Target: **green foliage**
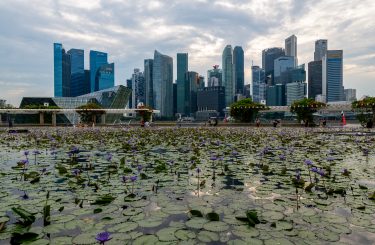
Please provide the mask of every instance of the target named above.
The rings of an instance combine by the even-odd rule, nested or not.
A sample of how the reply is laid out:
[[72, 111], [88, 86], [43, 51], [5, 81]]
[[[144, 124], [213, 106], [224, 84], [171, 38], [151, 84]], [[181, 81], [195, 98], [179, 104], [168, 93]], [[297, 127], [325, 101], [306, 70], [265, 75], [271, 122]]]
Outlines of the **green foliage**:
[[[358, 101], [354, 101], [352, 104], [352, 108], [355, 109], [359, 109], [361, 113], [357, 114], [357, 118], [363, 127], [372, 127], [374, 122], [375, 122], [375, 97], [367, 97], [363, 99]], [[372, 113], [372, 119], [371, 116], [371, 111]], [[371, 122], [370, 124], [368, 123]]]
[[255, 225], [260, 223], [260, 221], [258, 217], [257, 211], [255, 210], [248, 210], [246, 213], [246, 217], [236, 217], [236, 219], [247, 223], [249, 224], [249, 226], [255, 227]]
[[207, 213], [206, 216], [207, 219], [211, 221], [219, 221], [220, 219], [219, 215], [217, 213], [213, 212], [209, 213]]
[[366, 109], [370, 109], [375, 110], [375, 97], [367, 97], [362, 100], [356, 101], [355, 100], [352, 104], [352, 108], [359, 109], [357, 108]]
[[148, 109], [148, 111], [143, 111], [145, 110], [139, 111], [138, 110], [138, 115], [141, 117], [144, 122], [149, 122], [151, 119], [152, 114], [153, 110], [151, 107], [147, 106], [143, 106], [137, 109]]
[[109, 194], [105, 194], [107, 195], [104, 195], [100, 197], [91, 204], [94, 205], [101, 205], [105, 206], [109, 204], [116, 198]]
[[105, 114], [105, 111], [104, 111], [102, 106], [96, 103], [88, 103], [85, 105], [83, 105], [76, 108], [77, 112], [80, 116], [82, 122], [85, 123], [95, 123], [95, 120], [96, 116], [100, 115]]
[[251, 98], [246, 98], [235, 103], [230, 106], [230, 115], [235, 118], [235, 120], [243, 122], [251, 122], [255, 117], [261, 109], [262, 110], [267, 109], [266, 106], [258, 103], [253, 102]]
[[12, 211], [19, 216], [23, 220], [20, 223], [25, 226], [28, 226], [35, 222], [36, 218], [34, 214], [20, 207], [14, 207], [13, 206]]
[[313, 113], [317, 112], [319, 109], [326, 106], [326, 104], [321, 102], [317, 102], [314, 100], [309, 98], [306, 98], [296, 101], [291, 105], [290, 112], [293, 113], [297, 114], [297, 119], [300, 121], [304, 121], [306, 125], [313, 125]]

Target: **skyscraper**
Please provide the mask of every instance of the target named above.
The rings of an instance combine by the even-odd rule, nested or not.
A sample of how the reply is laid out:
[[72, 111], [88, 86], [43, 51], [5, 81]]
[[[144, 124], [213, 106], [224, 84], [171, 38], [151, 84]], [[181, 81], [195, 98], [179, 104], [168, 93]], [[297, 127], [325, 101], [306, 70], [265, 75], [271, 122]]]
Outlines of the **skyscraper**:
[[235, 91], [235, 85], [233, 73], [233, 54], [232, 47], [231, 45], [227, 45], [223, 51], [222, 58], [222, 63], [223, 71], [222, 76], [223, 84], [225, 88], [225, 96], [226, 106], [230, 106], [234, 101]]
[[327, 54], [323, 57], [322, 66], [322, 93], [324, 98], [326, 98], [326, 102], [342, 101], [344, 100], [343, 87], [343, 50], [327, 50]]
[[313, 61], [308, 63], [308, 98], [315, 99], [317, 95], [321, 95], [322, 93], [322, 61], [320, 60], [318, 61]]
[[189, 82], [187, 77], [188, 67], [188, 54], [186, 53], [177, 53], [177, 113], [180, 113], [184, 115], [189, 113], [189, 107], [188, 98], [190, 93], [189, 88]]
[[328, 47], [328, 40], [324, 39], [320, 39], [320, 40], [315, 41], [314, 61], [321, 61], [326, 54]]
[[258, 66], [253, 66], [251, 67], [252, 71], [252, 91], [253, 101], [259, 103], [266, 100], [266, 90], [265, 77], [265, 73], [264, 69], [263, 69]]
[[145, 59], [144, 62], [144, 68], [145, 86], [145, 103], [146, 105], [152, 107], [150, 108], [154, 108], [153, 97], [153, 59]]
[[286, 84], [286, 105], [290, 106], [294, 101], [302, 99], [306, 97], [307, 84], [304, 82], [292, 82], [294, 83], [290, 83]]
[[90, 50], [90, 83], [91, 81], [90, 88], [91, 92], [97, 91], [96, 88], [100, 86], [96, 84], [96, 80], [97, 72], [102, 65], [106, 65], [108, 64], [107, 57], [107, 53], [96, 51]]
[[287, 70], [295, 67], [295, 57], [289, 56], [282, 56], [280, 57], [275, 59], [274, 62], [274, 75], [275, 79], [281, 75], [281, 73]]
[[101, 65], [98, 69], [96, 73], [95, 80], [95, 91], [97, 91], [114, 87], [114, 63], [110, 63], [112, 64], [107, 64]]
[[132, 94], [131, 98], [132, 102], [132, 105], [136, 108], [138, 104], [142, 102], [144, 105], [145, 103], [145, 97], [146, 93], [145, 92], [145, 81], [144, 74], [139, 70], [141, 69], [134, 69], [134, 73], [132, 75]]
[[186, 102], [187, 102], [188, 107], [186, 112], [184, 113], [189, 116], [190, 116], [196, 112], [197, 110], [197, 93], [199, 86], [199, 78], [198, 73], [193, 71], [189, 71], [187, 74], [187, 79], [189, 84], [188, 91], [188, 97]]
[[285, 39], [285, 55], [288, 56], [294, 57], [294, 63], [296, 67], [298, 65], [297, 50], [297, 37], [294, 35], [291, 36]]
[[62, 44], [58, 43], [54, 43], [54, 96], [57, 97], [69, 97], [70, 95], [70, 88], [71, 68], [70, 55], [66, 53], [64, 48], [63, 48]]
[[154, 56], [153, 79], [154, 105], [155, 109], [160, 110], [160, 116], [163, 117], [169, 117], [169, 118], [173, 117], [173, 60], [171, 57], [162, 54], [155, 49]]
[[207, 85], [208, 87], [217, 86], [223, 86], [222, 79], [223, 79], [222, 75], [222, 71], [223, 70], [219, 69], [219, 65], [214, 65], [213, 68], [214, 69], [208, 70], [207, 75]]
[[80, 49], [71, 49], [67, 52], [70, 56], [71, 72], [71, 77], [70, 96], [73, 97], [79, 96], [85, 94], [86, 94], [85, 87], [85, 80], [84, 59], [84, 50]]
[[234, 72], [235, 92], [237, 94], [243, 94], [244, 92], [244, 52], [241, 46], [236, 46], [233, 50], [233, 58]]
[[[265, 79], [269, 81], [270, 85], [274, 83], [274, 73], [273, 75], [274, 69], [274, 60], [282, 56], [286, 56], [285, 55], [284, 49], [275, 47], [276, 48], [271, 48], [263, 50], [262, 53], [262, 67], [265, 71]], [[267, 79], [267, 77], [269, 77], [272, 79]]]
[[357, 100], [356, 93], [356, 89], [344, 89], [345, 101], [349, 101], [352, 102]]

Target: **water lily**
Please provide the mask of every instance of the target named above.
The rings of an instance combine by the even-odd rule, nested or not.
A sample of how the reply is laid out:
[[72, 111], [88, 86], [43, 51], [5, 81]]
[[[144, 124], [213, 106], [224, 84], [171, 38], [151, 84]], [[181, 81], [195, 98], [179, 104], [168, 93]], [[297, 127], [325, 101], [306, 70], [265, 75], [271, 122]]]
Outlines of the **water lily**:
[[303, 162], [308, 166], [312, 166], [313, 164], [313, 162], [309, 159], [307, 159]]
[[283, 161], [287, 158], [286, 157], [284, 154], [280, 154], [282, 155], [279, 155], [279, 159], [282, 161]]
[[137, 176], [131, 176], [130, 179], [133, 183], [134, 182], [137, 180]]
[[137, 168], [138, 173], [140, 173], [142, 171], [143, 167], [143, 166], [139, 164], [138, 163]]
[[27, 158], [29, 154], [29, 151], [27, 150], [23, 152], [25, 153], [24, 154], [26, 157]]
[[78, 177], [81, 171], [78, 169], [73, 169], [72, 174], [77, 177]]
[[102, 245], [106, 244], [104, 243], [107, 242], [113, 238], [109, 237], [111, 236], [109, 232], [102, 232], [98, 234], [97, 234], [95, 238], [101, 245]]

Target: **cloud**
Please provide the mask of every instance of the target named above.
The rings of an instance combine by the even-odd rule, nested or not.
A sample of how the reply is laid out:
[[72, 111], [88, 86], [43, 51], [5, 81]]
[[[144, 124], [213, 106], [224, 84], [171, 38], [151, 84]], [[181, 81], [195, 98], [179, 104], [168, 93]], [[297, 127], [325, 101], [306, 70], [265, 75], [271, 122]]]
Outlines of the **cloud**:
[[135, 68], [143, 68], [143, 59], [152, 57], [155, 49], [173, 57], [176, 66], [176, 52], [189, 52], [189, 68], [206, 76], [207, 70], [216, 64], [221, 65], [221, 54], [226, 44], [243, 46], [245, 53], [245, 68], [246, 84], [251, 81], [250, 70], [252, 62], [257, 65], [261, 64], [261, 50], [271, 47], [283, 47], [285, 38], [293, 34], [298, 37], [298, 56], [300, 64], [313, 60], [314, 44], [315, 39], [325, 38], [329, 40], [329, 49], [344, 49], [344, 86], [358, 88], [359, 94], [375, 94], [374, 78], [375, 50], [375, 23], [372, 18], [375, 7], [375, 0], [355, 0], [351, 1], [329, 0], [302, 1], [298, 0], [164, 0], [141, 0], [133, 1], [111, 0], [37, 0], [30, 2], [19, 0], [2, 0], [0, 4], [0, 62], [1, 85], [0, 97], [18, 105], [22, 96], [53, 96], [53, 42], [61, 42], [67, 48], [81, 48], [85, 50], [85, 65], [88, 69], [88, 54], [90, 49], [108, 52], [110, 61], [115, 62], [116, 68], [115, 80], [117, 84], [124, 84]]

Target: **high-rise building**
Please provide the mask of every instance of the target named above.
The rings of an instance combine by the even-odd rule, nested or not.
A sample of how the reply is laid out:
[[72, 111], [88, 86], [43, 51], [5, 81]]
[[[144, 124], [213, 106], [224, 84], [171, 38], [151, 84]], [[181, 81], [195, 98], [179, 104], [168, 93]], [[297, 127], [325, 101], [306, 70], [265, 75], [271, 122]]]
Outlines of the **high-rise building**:
[[127, 104], [127, 108], [134, 108], [133, 106], [133, 102], [131, 98], [132, 98], [133, 90], [133, 88], [132, 79], [127, 79], [126, 82], [126, 87], [131, 91], [129, 96], [130, 96]]
[[162, 54], [155, 49], [154, 56], [153, 79], [154, 105], [155, 109], [160, 110], [160, 116], [163, 117], [169, 117], [169, 118], [173, 117], [173, 60], [171, 57]]
[[197, 107], [199, 111], [210, 111], [212, 110], [218, 112], [221, 116], [225, 116], [223, 111], [225, 108], [225, 88], [222, 86], [209, 86], [211, 87], [207, 87], [199, 89], [198, 88], [197, 95]]
[[114, 87], [114, 63], [110, 63], [112, 64], [107, 64], [100, 66], [96, 73], [95, 82], [95, 91], [97, 91], [107, 89], [113, 87]]
[[227, 45], [223, 51], [222, 56], [222, 65], [223, 69], [222, 76], [223, 84], [225, 88], [226, 106], [230, 106], [234, 101], [235, 91], [235, 85], [233, 73], [233, 52], [232, 47], [231, 45]]
[[141, 103], [145, 104], [145, 94], [146, 96], [145, 87], [145, 79], [144, 74], [139, 70], [141, 69], [134, 69], [134, 73], [132, 75], [132, 94], [131, 98], [133, 107], [136, 108], [139, 103]]
[[177, 111], [177, 82], [173, 83], [173, 115], [176, 115]]
[[70, 56], [71, 77], [70, 80], [70, 96], [73, 97], [79, 96], [85, 94], [86, 94], [85, 87], [85, 80], [84, 59], [84, 50], [80, 49], [71, 49], [67, 52]]
[[207, 75], [207, 85], [208, 87], [215, 86], [223, 86], [222, 79], [222, 71], [223, 70], [219, 69], [219, 65], [214, 65], [213, 68], [214, 69], [208, 70]]
[[320, 40], [315, 41], [314, 61], [321, 61], [326, 54], [328, 47], [328, 40], [324, 39], [320, 39]]
[[265, 73], [264, 69], [263, 69], [258, 66], [252, 66], [252, 93], [253, 101], [259, 103], [266, 101], [266, 88], [265, 77]]
[[313, 61], [308, 63], [308, 98], [315, 99], [317, 95], [321, 95], [322, 93], [322, 62], [321, 60], [319, 61]]
[[268, 81], [269, 85], [272, 84], [274, 84], [274, 60], [285, 55], [284, 49], [275, 47], [276, 48], [271, 48], [263, 50], [262, 53], [262, 67], [265, 71], [265, 79]]
[[276, 77], [275, 80], [275, 84], [284, 84], [296, 82], [305, 82], [306, 80], [306, 74], [305, 65], [303, 64], [299, 66], [294, 68], [290, 68], [282, 72], [281, 72], [280, 76]]
[[285, 85], [281, 84], [275, 84], [277, 85], [272, 85], [267, 87], [267, 95], [266, 104], [269, 106], [284, 106], [286, 102], [284, 101], [286, 100], [285, 93]]
[[90, 50], [90, 73], [91, 73], [90, 77], [91, 85], [90, 83], [90, 88], [91, 92], [97, 91], [99, 86], [96, 81], [97, 73], [99, 69], [102, 65], [106, 65], [108, 64], [107, 55], [108, 57], [107, 53], [96, 51]]
[[145, 59], [144, 62], [144, 68], [145, 86], [145, 103], [146, 105], [152, 107], [150, 108], [154, 108], [153, 97], [153, 59]]
[[90, 75], [90, 70], [84, 70], [84, 77], [85, 75], [84, 82], [84, 94], [86, 94], [90, 93], [90, 77], [91, 73]]
[[347, 101], [352, 102], [357, 100], [356, 93], [356, 89], [344, 89], [345, 101]]
[[344, 100], [343, 87], [343, 50], [328, 50], [322, 61], [322, 94], [325, 99], [326, 97], [326, 102], [342, 101]]
[[296, 66], [298, 65], [297, 50], [297, 37], [294, 35], [291, 36], [285, 39], [285, 54], [286, 56], [290, 56], [294, 57], [294, 65]]
[[234, 75], [235, 89], [235, 93], [238, 94], [243, 94], [244, 92], [244, 52], [241, 46], [236, 46], [233, 50], [233, 55]]
[[188, 54], [186, 53], [177, 53], [177, 113], [180, 113], [184, 115], [189, 113], [189, 107], [188, 98], [190, 93], [189, 88], [189, 82], [187, 77], [188, 67]]
[[290, 106], [294, 101], [299, 100], [300, 100], [306, 97], [307, 84], [304, 82], [292, 82], [294, 83], [289, 83], [285, 85], [286, 87], [286, 105]]
[[187, 111], [185, 111], [185, 115], [192, 116], [197, 110], [197, 93], [199, 86], [199, 78], [198, 73], [193, 71], [189, 71], [187, 74], [187, 79], [189, 84], [188, 91], [188, 97], [186, 103], [187, 101], [188, 108], [187, 106]]
[[198, 89], [204, 88], [205, 86], [205, 80], [204, 76], [200, 75], [198, 75]]
[[281, 75], [281, 73], [287, 70], [295, 67], [295, 57], [291, 56], [282, 56], [280, 57], [275, 59], [274, 62], [274, 75], [275, 79]]
[[71, 75], [71, 66], [70, 55], [66, 53], [64, 48], [63, 48], [62, 44], [58, 43], [54, 43], [54, 96], [57, 97], [68, 97], [70, 96], [70, 92], [71, 82], [70, 83]]

